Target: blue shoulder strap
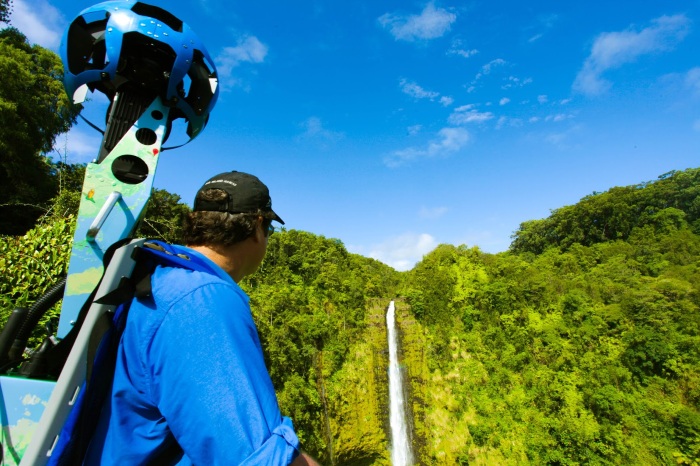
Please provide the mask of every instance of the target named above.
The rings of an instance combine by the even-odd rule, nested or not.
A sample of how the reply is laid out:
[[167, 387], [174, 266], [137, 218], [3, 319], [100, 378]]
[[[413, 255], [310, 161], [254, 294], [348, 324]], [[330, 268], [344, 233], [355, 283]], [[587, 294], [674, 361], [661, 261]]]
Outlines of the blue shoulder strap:
[[143, 244], [142, 251], [151, 257], [157, 264], [165, 266], [177, 267], [210, 273], [216, 275], [217, 273], [210, 263], [196, 255], [190, 255], [183, 253], [184, 250], [177, 246], [157, 240], [150, 240]]

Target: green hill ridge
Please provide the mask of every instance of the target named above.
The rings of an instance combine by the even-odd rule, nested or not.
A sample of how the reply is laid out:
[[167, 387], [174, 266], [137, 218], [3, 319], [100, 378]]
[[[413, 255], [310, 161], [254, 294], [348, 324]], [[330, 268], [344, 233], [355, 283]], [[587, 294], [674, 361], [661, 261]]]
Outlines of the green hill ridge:
[[[524, 222], [515, 233], [509, 252], [486, 254], [477, 247], [440, 245], [410, 271], [400, 273], [375, 260], [349, 253], [340, 241], [292, 229], [272, 236], [262, 269], [242, 284], [250, 295], [267, 362], [284, 413], [292, 417], [305, 449], [329, 465], [390, 465], [386, 329], [384, 314], [389, 301], [395, 298], [401, 345], [400, 352], [410, 395], [409, 411], [417, 462], [424, 465], [483, 464], [699, 464], [700, 453], [700, 168], [667, 173], [655, 181], [591, 194], [574, 205], [555, 209], [548, 218]], [[0, 237], [0, 298], [3, 322], [14, 305], [29, 305], [65, 271], [73, 219], [49, 217], [22, 237]]]

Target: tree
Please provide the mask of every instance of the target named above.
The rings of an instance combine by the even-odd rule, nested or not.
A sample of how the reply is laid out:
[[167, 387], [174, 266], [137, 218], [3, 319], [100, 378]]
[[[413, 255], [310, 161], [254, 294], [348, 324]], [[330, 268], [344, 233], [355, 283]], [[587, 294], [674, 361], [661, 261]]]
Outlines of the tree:
[[[162, 189], [154, 188], [146, 206], [143, 218], [134, 234], [135, 237], [155, 238], [172, 243], [181, 243], [182, 235], [182, 224], [184, 217], [191, 209], [185, 204], [181, 202], [180, 196]], [[77, 217], [86, 168], [86, 164], [70, 164], [59, 162], [53, 165], [52, 173], [58, 186], [58, 194], [50, 201], [51, 217], [64, 218], [72, 215]]]
[[180, 243], [182, 236], [182, 224], [184, 217], [190, 210], [188, 206], [180, 201], [180, 196], [161, 189], [155, 188], [147, 204], [143, 219], [138, 228], [135, 236], [140, 237], [156, 238], [173, 243]]
[[86, 168], [86, 164], [69, 164], [62, 162], [57, 162], [53, 171], [58, 189], [56, 196], [51, 201], [51, 215], [54, 217], [63, 218], [72, 215], [77, 216], [81, 197], [81, 193], [85, 175]]
[[12, 0], [0, 0], [0, 23], [10, 23], [9, 17], [11, 13], [12, 7]]
[[[539, 254], [550, 247], [556, 246], [565, 251], [575, 244], [586, 246], [609, 241], [626, 240], [632, 235], [636, 228], [649, 224], [653, 225], [657, 228], [679, 228], [687, 224], [696, 233], [700, 232], [700, 169], [689, 169], [682, 172], [674, 171], [660, 176], [657, 181], [641, 183], [633, 186], [614, 187], [603, 193], [597, 193], [584, 197], [579, 203], [554, 210], [548, 218], [522, 223], [513, 236], [510, 251], [518, 253], [527, 252]], [[661, 214], [664, 209], [674, 208]]]
[[[700, 298], [700, 276], [697, 265], [700, 254], [700, 169], [664, 174], [657, 181], [595, 193], [576, 204], [553, 210], [549, 218], [522, 223], [509, 252], [491, 255], [443, 244], [404, 275], [405, 296], [425, 334], [425, 353], [429, 375], [420, 382], [430, 396], [415, 416], [416, 434], [427, 445], [420, 458], [431, 464], [529, 464], [697, 464], [700, 457]], [[411, 339], [403, 338], [403, 354], [411, 352]], [[455, 319], [441, 325], [450, 314], [462, 318], [463, 326]], [[407, 373], [416, 370], [406, 360]], [[446, 439], [461, 439], [451, 445]]]
[[[37, 218], [45, 211], [46, 202], [55, 195], [57, 188], [50, 161], [45, 155], [52, 150], [56, 137], [71, 128], [81, 108], [71, 104], [62, 86], [63, 69], [60, 58], [53, 52], [37, 45], [30, 45], [24, 35], [15, 28], [10, 27], [0, 31], [0, 74], [4, 83], [0, 88], [0, 177], [0, 234], [20, 235], [32, 227]], [[0, 15], [7, 14], [8, 0], [0, 0]]]

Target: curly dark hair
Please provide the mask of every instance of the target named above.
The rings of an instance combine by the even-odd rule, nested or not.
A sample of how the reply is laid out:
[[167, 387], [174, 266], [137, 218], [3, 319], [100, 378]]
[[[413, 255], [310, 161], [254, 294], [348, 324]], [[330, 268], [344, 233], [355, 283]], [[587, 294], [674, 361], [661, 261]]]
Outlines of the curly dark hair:
[[[271, 214], [260, 210], [256, 212], [231, 214], [227, 212], [209, 211], [197, 211], [191, 212], [184, 218], [183, 227], [183, 240], [186, 245], [191, 246], [218, 245], [226, 247], [246, 239], [254, 234], [258, 217], [263, 217], [263, 232], [267, 230], [272, 221]], [[227, 196], [225, 191], [218, 189], [210, 189], [198, 194], [203, 198], [214, 201], [219, 200]]]

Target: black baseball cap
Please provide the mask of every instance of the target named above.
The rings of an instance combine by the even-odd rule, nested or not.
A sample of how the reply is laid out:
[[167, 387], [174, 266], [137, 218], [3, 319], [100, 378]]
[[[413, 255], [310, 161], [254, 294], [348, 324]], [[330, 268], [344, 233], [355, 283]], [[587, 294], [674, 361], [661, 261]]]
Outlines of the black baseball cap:
[[[212, 211], [234, 213], [255, 213], [259, 211], [272, 214], [274, 220], [282, 224], [285, 222], [272, 210], [271, 200], [267, 186], [259, 180], [256, 176], [236, 171], [231, 171], [214, 176], [204, 183], [195, 197], [193, 211]], [[209, 189], [220, 189], [226, 192], [227, 198], [219, 201], [213, 201], [202, 199], [200, 194]]]

